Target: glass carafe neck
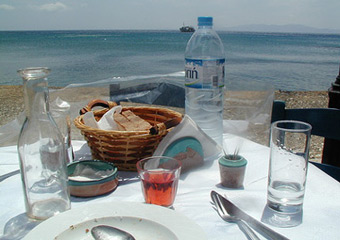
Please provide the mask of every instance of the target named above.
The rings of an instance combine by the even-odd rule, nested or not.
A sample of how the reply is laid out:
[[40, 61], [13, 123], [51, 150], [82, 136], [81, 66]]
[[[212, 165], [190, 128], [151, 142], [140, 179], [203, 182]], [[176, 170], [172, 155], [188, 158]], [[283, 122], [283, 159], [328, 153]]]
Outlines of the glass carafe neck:
[[29, 68], [27, 69], [19, 70], [18, 72], [23, 78], [24, 95], [26, 114], [27, 117], [38, 116], [45, 113], [49, 112], [48, 86], [47, 75], [49, 74], [50, 70], [46, 68]]

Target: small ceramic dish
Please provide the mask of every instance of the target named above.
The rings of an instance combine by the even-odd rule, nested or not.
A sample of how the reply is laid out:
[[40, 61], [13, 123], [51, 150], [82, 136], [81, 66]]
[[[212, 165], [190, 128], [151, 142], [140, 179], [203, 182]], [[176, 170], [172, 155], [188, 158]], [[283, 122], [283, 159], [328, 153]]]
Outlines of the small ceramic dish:
[[69, 189], [72, 196], [83, 197], [91, 197], [101, 195], [108, 193], [112, 191], [118, 186], [117, 167], [112, 163], [102, 161], [98, 160], [84, 160], [75, 162], [69, 164], [67, 168], [69, 181], [68, 182]]
[[246, 170], [247, 160], [243, 157], [239, 155], [226, 155], [219, 158], [219, 164], [221, 180], [221, 184], [225, 187], [232, 188], [242, 188]]

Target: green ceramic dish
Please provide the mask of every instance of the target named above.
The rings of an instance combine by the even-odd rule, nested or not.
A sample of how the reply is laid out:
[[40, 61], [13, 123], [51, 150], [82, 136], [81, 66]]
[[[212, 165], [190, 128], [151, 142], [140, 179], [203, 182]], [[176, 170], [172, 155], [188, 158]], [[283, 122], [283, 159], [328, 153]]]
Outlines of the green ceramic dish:
[[[90, 197], [105, 194], [114, 190], [118, 186], [118, 182], [117, 173], [118, 171], [116, 166], [112, 163], [102, 161], [98, 160], [86, 160], [74, 162], [69, 164], [67, 168], [69, 179], [68, 183], [71, 195], [81, 197]], [[83, 165], [80, 167], [85, 167], [93, 169], [95, 171], [107, 171], [111, 172], [107, 176], [92, 180], [85, 180], [87, 181], [82, 180], [70, 179], [70, 178], [74, 173], [78, 165]]]
[[246, 166], [247, 164], [247, 160], [241, 156], [239, 155], [234, 156], [232, 155], [224, 155], [226, 156], [222, 156], [219, 160], [219, 166], [220, 170], [221, 182], [222, 186], [230, 188], [242, 188], [245, 175]]

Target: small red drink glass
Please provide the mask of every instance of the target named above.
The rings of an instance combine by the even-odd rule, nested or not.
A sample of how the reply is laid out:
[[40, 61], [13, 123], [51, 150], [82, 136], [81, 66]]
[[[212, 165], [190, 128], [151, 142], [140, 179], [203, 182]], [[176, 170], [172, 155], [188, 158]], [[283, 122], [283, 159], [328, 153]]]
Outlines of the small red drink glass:
[[181, 162], [178, 160], [170, 157], [158, 156], [148, 157], [137, 162], [137, 168], [141, 181], [144, 198], [146, 203], [160, 205], [160, 206], [171, 207], [173, 204], [177, 192], [178, 182], [180, 174], [181, 168]]

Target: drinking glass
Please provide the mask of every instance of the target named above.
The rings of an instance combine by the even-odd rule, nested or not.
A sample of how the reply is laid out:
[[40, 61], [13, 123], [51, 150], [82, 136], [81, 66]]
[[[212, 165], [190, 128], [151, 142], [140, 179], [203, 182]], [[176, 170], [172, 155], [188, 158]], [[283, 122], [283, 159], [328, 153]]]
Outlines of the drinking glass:
[[[267, 195], [267, 205], [270, 209], [283, 214], [294, 214], [302, 211], [302, 207], [304, 198], [306, 179], [309, 150], [311, 131], [312, 128], [310, 124], [298, 121], [286, 120], [274, 122], [271, 127], [270, 146], [270, 158]], [[287, 227], [298, 224], [288, 217], [282, 218], [278, 217], [272, 221], [277, 221], [274, 225]]]
[[66, 156], [66, 162], [67, 164], [71, 162], [73, 162], [73, 148], [71, 142], [71, 125], [70, 110], [70, 106], [67, 102], [62, 100], [58, 97], [55, 102], [52, 103], [50, 108], [52, 116], [60, 131], [62, 135], [65, 146]]
[[179, 178], [181, 169], [181, 162], [178, 160], [170, 157], [160, 156], [155, 156], [143, 159], [137, 162], [137, 168], [139, 175], [141, 179], [142, 189], [144, 197], [146, 203], [159, 205], [167, 207], [171, 207], [173, 205], [177, 191]]

